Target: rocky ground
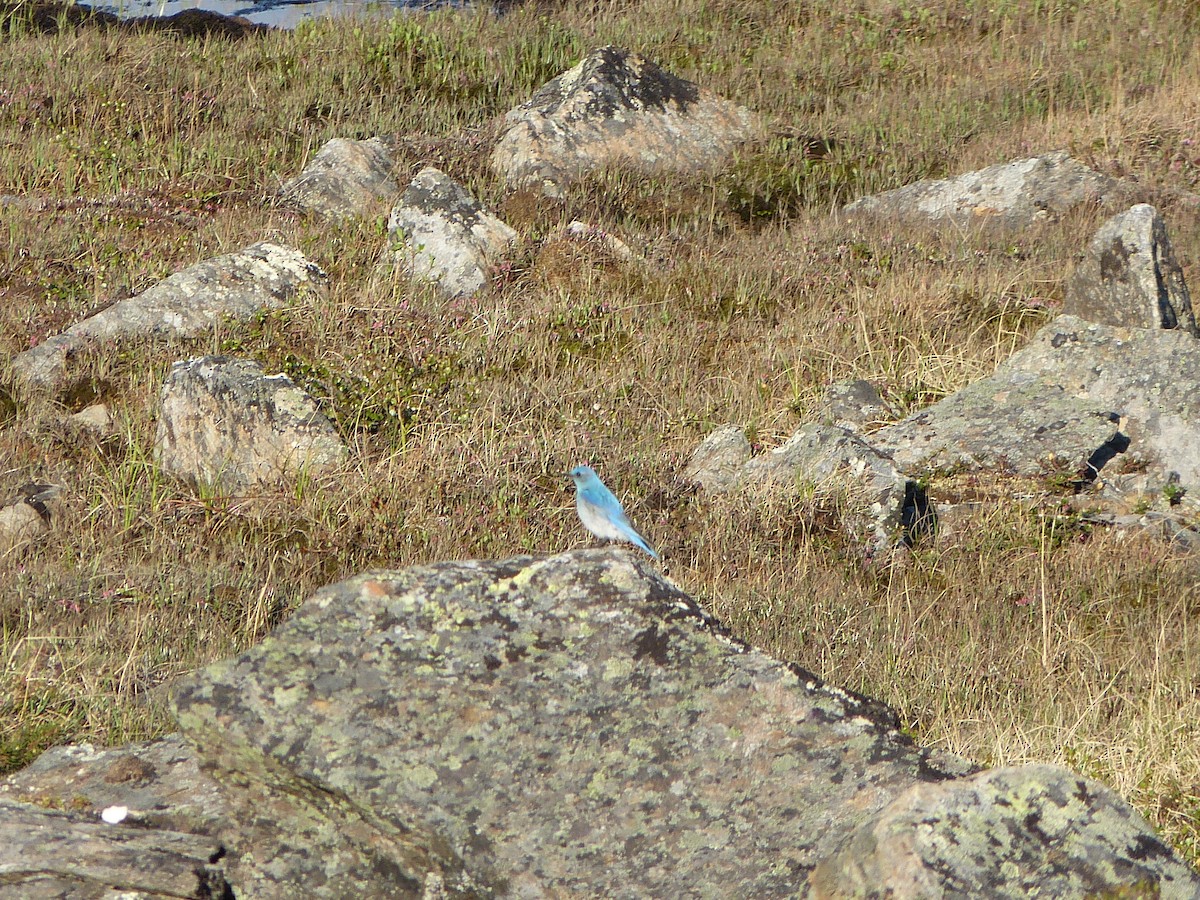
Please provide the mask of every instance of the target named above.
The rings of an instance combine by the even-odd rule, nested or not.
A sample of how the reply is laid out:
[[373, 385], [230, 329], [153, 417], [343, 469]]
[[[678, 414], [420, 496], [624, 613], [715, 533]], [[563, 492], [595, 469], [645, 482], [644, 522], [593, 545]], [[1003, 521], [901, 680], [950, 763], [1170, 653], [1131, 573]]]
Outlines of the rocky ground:
[[[3, 871], [31, 889], [88, 895], [121, 884], [158, 896], [589, 894], [720, 896], [720, 884], [763, 897], [1134, 892], [1193, 897], [1195, 829], [1197, 458], [1197, 328], [1187, 283], [1195, 252], [1194, 43], [1134, 48], [1089, 13], [1045, 21], [888, 6], [882, 22], [769, 10], [709, 23], [706, 78], [681, 31], [642, 54], [622, 15], [560, 6], [400, 19], [367, 35], [336, 24], [280, 33], [145, 34], [10, 9], [5, 40], [30, 73], [4, 95], [3, 125], [33, 148], [9, 170], [4, 435], [10, 498], [1, 510], [9, 769], [54, 741], [183, 734], [112, 751], [61, 749], [7, 780], [5, 828], [53, 834], [69, 854], [12, 841]], [[930, 132], [921, 102], [960, 100], [962, 66], [943, 55], [967, 37], [1004, 60], [965, 85], [1020, 83], [1038, 49], [1066, 42], [1055, 106], [978, 107], [987, 138], [936, 158], [904, 153], [906, 135]], [[560, 475], [578, 461], [594, 462], [665, 557], [659, 573], [613, 550], [557, 555], [582, 539]], [[185, 72], [242, 58], [245, 88], [98, 88], [75, 72], [71, 39], [140, 73], [157, 54]], [[784, 50], [823, 62], [810, 80], [847, 105], [810, 116], [817, 138], [796, 132], [787, 117], [813, 98], [785, 77]], [[260, 129], [267, 116], [309, 123], [305, 159], [268, 182], [263, 166], [298, 155]], [[353, 87], [367, 76], [409, 99], [387, 130], [379, 96]], [[257, 133], [264, 146], [242, 170], [213, 171]], [[1140, 94], [1123, 86], [1139, 64], [1172, 74]], [[97, 180], [125, 177], [161, 188], [104, 196]], [[341, 60], [297, 81], [298, 58]], [[1066, 90], [1086, 64], [1099, 94]], [[539, 76], [522, 59], [571, 60]], [[1157, 10], [1124, 9], [1147, 34]], [[301, 600], [322, 584], [374, 567], [368, 574]], [[682, 28], [673, 10], [644, 21]], [[229, 149], [177, 160], [224, 139]]]

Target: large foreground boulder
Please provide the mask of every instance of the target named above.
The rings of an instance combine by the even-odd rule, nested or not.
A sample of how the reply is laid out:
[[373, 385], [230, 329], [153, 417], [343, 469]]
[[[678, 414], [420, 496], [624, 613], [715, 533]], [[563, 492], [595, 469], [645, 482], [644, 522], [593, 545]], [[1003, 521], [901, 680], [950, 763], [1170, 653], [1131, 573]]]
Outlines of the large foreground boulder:
[[527, 102], [505, 114], [505, 131], [493, 151], [492, 164], [511, 187], [536, 189], [549, 196], [561, 196], [566, 186], [586, 173], [609, 166], [620, 166], [643, 172], [669, 171], [688, 174], [712, 170], [728, 162], [737, 147], [759, 135], [761, 127], [751, 111], [667, 72], [644, 58], [610, 45], [594, 51], [573, 68], [540, 87]]
[[174, 697], [174, 715], [209, 773], [223, 785], [232, 813], [220, 831], [233, 890], [244, 897], [468, 897], [491, 896], [718, 897], [871, 896], [870, 873], [881, 872], [896, 897], [951, 896], [978, 884], [983, 896], [1124, 896], [1137, 889], [1179, 899], [1200, 893], [1200, 879], [1156, 838], [1144, 821], [1102, 786], [1053, 766], [1010, 770], [979, 781], [963, 761], [917, 749], [897, 732], [895, 718], [882, 705], [824, 685], [804, 671], [729, 640], [690, 598], [624, 551], [592, 550], [551, 557], [451, 563], [359, 576], [320, 591], [262, 645], [183, 681]]
[[234, 253], [203, 261], [170, 276], [140, 294], [121, 301], [72, 326], [65, 331], [12, 358], [12, 368], [17, 377], [30, 386], [52, 387], [66, 378], [70, 357], [91, 344], [140, 336], [166, 337], [195, 335], [209, 329], [226, 316], [245, 320], [265, 308], [281, 307], [290, 301], [302, 288], [323, 284], [326, 274], [296, 250], [264, 241]]

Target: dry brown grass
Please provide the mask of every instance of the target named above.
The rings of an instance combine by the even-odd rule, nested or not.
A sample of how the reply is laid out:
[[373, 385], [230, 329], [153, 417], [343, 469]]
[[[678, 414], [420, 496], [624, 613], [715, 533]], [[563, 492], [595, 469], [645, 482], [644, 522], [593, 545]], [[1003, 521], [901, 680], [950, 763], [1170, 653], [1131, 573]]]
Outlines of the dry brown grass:
[[[256, 642], [316, 586], [369, 567], [563, 549], [584, 544], [562, 473], [579, 460], [594, 461], [665, 556], [670, 574], [750, 642], [895, 706], [916, 738], [987, 763], [1061, 761], [1113, 784], [1193, 859], [1200, 858], [1198, 566], [1159, 541], [1091, 530], [1063, 510], [1055, 484], [975, 484], [984, 499], [973, 520], [887, 565], [842, 538], [836, 499], [815, 495], [767, 505], [696, 497], [676, 481], [692, 447], [717, 424], [739, 422], [765, 447], [790, 435], [831, 379], [869, 377], [905, 413], [985, 375], [1053, 314], [1072, 263], [1102, 214], [1092, 209], [1010, 238], [832, 223], [828, 211], [858, 194], [1064, 146], [1107, 173], [1133, 175], [1164, 212], [1187, 275], [1196, 285], [1200, 230], [1186, 195], [1200, 183], [1200, 25], [1191, 2], [913, 3], [868, 0], [843, 7], [767, 0], [645, 2], [529, 5], [505, 18], [448, 14], [367, 28], [331, 22], [236, 43], [82, 30], [39, 36], [10, 23], [0, 42], [0, 191], [36, 200], [33, 206], [0, 205], [0, 354], [7, 357], [104, 304], [192, 262], [269, 237], [297, 246], [331, 272], [327, 293], [195, 341], [116, 347], [83, 361], [84, 382], [68, 396], [22, 403], [0, 431], [0, 495], [31, 479], [65, 486], [51, 534], [0, 560], [0, 768], [18, 767], [55, 740], [127, 741], [169, 728], [158, 700], [171, 677]], [[619, 42], [769, 115], [780, 132], [717, 178], [655, 179], [599, 174], [558, 205], [505, 196], [485, 166], [490, 121], [591, 46]], [[274, 208], [271, 192], [329, 137], [398, 134], [405, 167], [433, 160], [518, 222], [524, 242], [490, 295], [448, 304], [426, 289], [381, 276], [373, 264], [384, 239], [378, 221], [332, 229]], [[207, 351], [240, 353], [289, 372], [324, 402], [356, 454], [344, 471], [251, 497], [198, 496], [158, 473], [151, 454], [157, 393], [172, 359]], [[621, 263], [597, 248], [552, 238], [573, 217], [597, 223], [646, 253], [647, 264]], [[100, 442], [62, 424], [64, 415], [99, 397], [114, 408], [118, 433]], [[835, 138], [834, 151], [815, 162], [789, 132]], [[934, 498], [958, 495], [962, 485], [933, 482]]]

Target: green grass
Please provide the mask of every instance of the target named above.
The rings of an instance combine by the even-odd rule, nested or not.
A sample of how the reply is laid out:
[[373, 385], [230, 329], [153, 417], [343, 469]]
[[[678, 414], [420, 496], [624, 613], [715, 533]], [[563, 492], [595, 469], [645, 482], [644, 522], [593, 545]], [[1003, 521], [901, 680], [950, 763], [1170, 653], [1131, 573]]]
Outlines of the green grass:
[[[818, 493], [770, 504], [697, 496], [678, 481], [691, 449], [715, 426], [735, 421], [768, 449], [792, 434], [832, 379], [867, 377], [905, 414], [988, 373], [1055, 313], [1071, 266], [1102, 215], [1089, 209], [1011, 237], [833, 222], [829, 211], [867, 192], [1064, 147], [1108, 175], [1132, 175], [1166, 216], [1176, 251], [1195, 286], [1200, 236], [1186, 193], [1200, 188], [1200, 24], [1192, 2], [861, 2], [842, 8], [809, 2], [654, 0], [645, 4], [532, 3], [504, 17], [439, 12], [369, 27], [331, 21], [236, 42], [78, 28], [40, 35], [16, 12], [0, 28], [0, 191], [29, 201], [0, 207], [0, 356], [7, 358], [105, 304], [196, 261], [268, 238], [298, 247], [331, 274], [327, 293], [189, 341], [132, 344], [80, 360], [81, 382], [61, 397], [0, 399], [0, 496], [33, 479], [65, 486], [50, 533], [0, 559], [0, 770], [19, 767], [55, 741], [123, 742], [169, 729], [161, 698], [172, 677], [256, 643], [315, 587], [367, 568], [585, 546], [562, 471], [593, 461], [667, 560], [670, 575], [751, 643], [893, 705], [916, 739], [994, 765], [1040, 760], [1066, 763], [1115, 786], [1191, 859], [1200, 859], [1198, 568], [1163, 542], [1090, 529], [1063, 508], [1063, 486], [960, 476], [931, 483], [933, 499], [978, 502], [948, 533], [887, 564], [845, 538], [839, 498]], [[594, 46], [623, 44], [766, 115], [773, 135], [716, 176], [652, 177], [600, 172], [553, 203], [505, 193], [487, 164], [496, 118]], [[431, 162], [462, 181], [518, 228], [522, 238], [489, 294], [456, 303], [375, 269], [387, 237], [376, 220], [333, 228], [275, 207], [272, 195], [330, 137], [396, 137], [402, 178]], [[345, 469], [246, 497], [194, 493], [157, 471], [152, 453], [157, 397], [172, 360], [204, 352], [238, 353], [290, 374], [323, 403], [355, 453]], [[602, 227], [644, 254], [645, 263], [620, 261], [599, 246], [555, 237], [575, 217]], [[114, 410], [116, 433], [101, 441], [63, 423], [66, 414], [100, 398]]]

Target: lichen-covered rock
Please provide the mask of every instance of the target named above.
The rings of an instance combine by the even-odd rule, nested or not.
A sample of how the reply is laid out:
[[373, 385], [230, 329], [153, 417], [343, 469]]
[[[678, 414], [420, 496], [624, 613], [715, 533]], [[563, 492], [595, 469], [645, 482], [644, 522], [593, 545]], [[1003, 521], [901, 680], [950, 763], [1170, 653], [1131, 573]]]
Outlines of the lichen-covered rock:
[[0, 779], [0, 797], [55, 809], [67, 809], [98, 822], [103, 809], [116, 806], [129, 809], [127, 821], [138, 826], [213, 836], [230, 813], [215, 783], [200, 772], [194, 751], [176, 734], [155, 740], [102, 750], [87, 744], [59, 746], [46, 751], [27, 767]]
[[834, 382], [826, 387], [815, 415], [821, 423], [833, 425], [857, 432], [893, 418], [894, 414], [875, 386], [868, 381], [861, 379]]
[[471, 296], [487, 285], [489, 271], [517, 237], [516, 232], [481, 206], [462, 186], [435, 168], [427, 167], [418, 173], [391, 214], [388, 225], [389, 237], [394, 259], [414, 277], [435, 282], [448, 297]]
[[255, 485], [272, 485], [301, 473], [345, 462], [348, 452], [330, 421], [318, 409], [314, 401], [285, 375], [266, 376], [255, 362], [210, 355], [174, 364], [164, 386], [155, 444], [156, 457], [163, 470], [195, 485], [212, 485], [229, 492]]
[[1108, 325], [1129, 327], [1177, 329], [1200, 337], [1183, 272], [1174, 255], [1164, 221], [1155, 208], [1147, 204], [1138, 204], [1103, 224], [1091, 242], [1085, 259], [1077, 268], [1069, 283], [1063, 307], [1064, 313]]
[[111, 900], [118, 897], [166, 900], [233, 897], [219, 862], [224, 853], [218, 839], [127, 824], [109, 824], [94, 816], [43, 808], [0, 798], [0, 893], [13, 898], [68, 898], [72, 900]]
[[836, 490], [854, 503], [846, 511], [843, 522], [852, 538], [867, 541], [880, 550], [887, 549], [908, 538], [906, 527], [930, 514], [923, 493], [885, 456], [852, 432], [840, 427], [811, 423], [802, 426], [782, 445], [749, 461], [743, 467], [739, 481], [743, 487], [780, 489], [802, 485]]
[[360, 576], [321, 590], [263, 644], [181, 682], [173, 700], [176, 718], [233, 805], [222, 831], [230, 881], [238, 897], [313, 897], [796, 897], [1105, 896], [1142, 888], [1164, 898], [1197, 896], [1200, 880], [1111, 790], [1056, 767], [1033, 766], [982, 773], [959, 760], [918, 750], [896, 733], [894, 716], [878, 703], [822, 685], [814, 676], [729, 640], [690, 598], [624, 551], [590, 550], [550, 557], [458, 562]]
[[262, 309], [284, 306], [303, 288], [324, 283], [325, 273], [296, 250], [270, 243], [258, 243], [243, 250], [201, 262], [167, 278], [138, 295], [119, 302], [12, 358], [13, 373], [27, 385], [48, 387], [60, 383], [66, 375], [70, 356], [91, 343], [140, 336], [186, 336], [201, 333], [225, 317], [250, 318]]
[[392, 176], [394, 162], [391, 151], [379, 137], [366, 140], [331, 139], [313, 157], [298, 176], [284, 184], [280, 190], [280, 197], [286, 202], [302, 210], [334, 219], [348, 219], [367, 215], [379, 204], [392, 198], [399, 193], [399, 187]]
[[213, 775], [231, 786], [237, 807], [223, 836], [231, 854], [231, 879], [240, 897], [416, 896], [433, 876], [448, 896], [780, 897], [803, 893], [807, 875], [844, 837], [912, 785], [963, 771], [961, 760], [938, 763], [897, 734], [893, 715], [878, 704], [820, 684], [813, 676], [727, 639], [688, 597], [624, 551], [588, 550], [552, 557], [452, 563], [360, 576], [320, 591], [260, 646], [182, 682], [174, 697], [175, 717]]
[[1119, 413], [1108, 403], [1081, 396], [1064, 388], [1052, 373], [1039, 374], [1004, 365], [991, 377], [975, 382], [896, 424], [877, 430], [868, 438], [873, 446], [892, 459], [901, 470], [913, 476], [928, 470], [940, 472], [982, 470], [1033, 477], [1061, 475], [1068, 478], [1091, 479], [1108, 460], [1128, 446], [1121, 430]]
[[574, 67], [539, 88], [527, 102], [505, 114], [505, 130], [493, 153], [492, 164], [512, 187], [539, 189], [548, 196], [560, 196], [565, 187], [588, 172], [608, 166], [622, 166], [643, 172], [668, 171], [687, 173], [711, 170], [726, 163], [738, 146], [758, 136], [762, 127], [748, 110], [667, 72], [636, 54], [611, 46], [595, 50]]
[[953, 178], [923, 181], [854, 201], [843, 208], [847, 214], [920, 223], [952, 222], [956, 225], [1006, 229], [1018, 229], [1058, 216], [1081, 203], [1101, 201], [1116, 188], [1116, 182], [1074, 160], [1064, 150], [1045, 155], [992, 166]]
[[684, 479], [710, 492], [718, 492], [737, 486], [742, 476], [742, 468], [752, 455], [752, 448], [743, 430], [735, 425], [726, 425], [710, 433], [693, 451], [683, 475]]
[[1148, 823], [1107, 787], [1056, 766], [1035, 765], [992, 770], [959, 780], [916, 785], [858, 829], [835, 854], [822, 861], [812, 876], [814, 900], [887, 897], [896, 900], [934, 900], [953, 897], [1024, 898], [1036, 896], [1072, 900], [1103, 897], [1148, 897], [1187, 900], [1200, 896], [1200, 878], [1155, 836]]
[[712, 433], [695, 449], [683, 477], [714, 493], [734, 490], [747, 490], [775, 494], [799, 488], [836, 491], [845, 503], [843, 523], [850, 539], [868, 542], [874, 549], [885, 550], [912, 539], [915, 530], [931, 528], [934, 516], [923, 490], [898, 470], [892, 461], [850, 430], [836, 426], [812, 423], [801, 426], [784, 444], [754, 458], [742, 430], [728, 425]]
[[1200, 394], [1194, 388], [1200, 381], [1200, 343], [1182, 330], [1117, 328], [1062, 315], [1035, 334], [1029, 345], [998, 367], [996, 373], [871, 436], [872, 444], [891, 456], [910, 475], [921, 469], [994, 469], [1026, 475], [1061, 475], [1091, 482], [1110, 463], [1110, 470], [1133, 469], [1153, 477], [1159, 488], [1173, 482], [1195, 493], [1200, 484]]

